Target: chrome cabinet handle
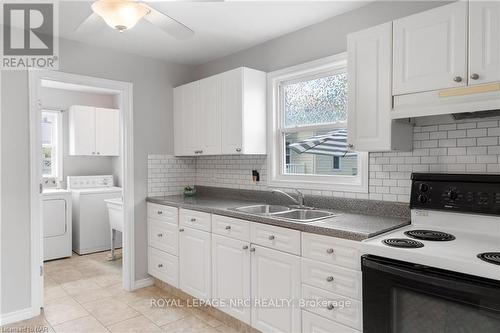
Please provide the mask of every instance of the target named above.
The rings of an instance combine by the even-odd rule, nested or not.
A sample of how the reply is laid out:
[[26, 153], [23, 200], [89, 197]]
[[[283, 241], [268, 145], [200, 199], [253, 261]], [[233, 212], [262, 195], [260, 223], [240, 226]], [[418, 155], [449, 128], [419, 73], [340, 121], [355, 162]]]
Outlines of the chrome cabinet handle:
[[456, 82], [457, 82], [457, 83], [462, 81], [462, 77], [458, 76], [456, 76], [452, 79]]
[[241, 152], [241, 148], [236, 148], [236, 152]]
[[157, 213], [158, 215], [162, 215], [164, 213], [162, 211], [158, 210]]
[[470, 78], [474, 80], [475, 80], [479, 79], [479, 75], [476, 73], [474, 73], [470, 75]]
[[225, 228], [226, 230], [230, 230], [231, 228], [231, 226], [226, 226]]
[[332, 248], [330, 248], [325, 251], [329, 254], [333, 254], [334, 253], [334, 249]]
[[329, 310], [333, 310], [334, 308], [334, 306], [331, 302], [329, 305], [328, 303], [327, 309]]
[[162, 268], [163, 266], [163, 264], [158, 264], [158, 268]]
[[100, 155], [100, 152], [97, 152], [97, 155]]
[[243, 250], [247, 250], [249, 247], [250, 246], [244, 245], [242, 248]]
[[178, 230], [180, 231], [178, 232], [182, 232], [186, 231], [182, 228]]
[[274, 240], [275, 238], [275, 236], [273, 235], [271, 235], [267, 238], [270, 240]]
[[163, 237], [163, 235], [164, 234], [160, 233], [156, 235], [159, 237]]
[[254, 252], [257, 250], [253, 247], [251, 247], [250, 250], [250, 252]]
[[196, 218], [191, 218], [190, 221], [192, 222], [196, 222]]
[[326, 279], [327, 282], [332, 282], [334, 279], [334, 277], [332, 276], [328, 276]]

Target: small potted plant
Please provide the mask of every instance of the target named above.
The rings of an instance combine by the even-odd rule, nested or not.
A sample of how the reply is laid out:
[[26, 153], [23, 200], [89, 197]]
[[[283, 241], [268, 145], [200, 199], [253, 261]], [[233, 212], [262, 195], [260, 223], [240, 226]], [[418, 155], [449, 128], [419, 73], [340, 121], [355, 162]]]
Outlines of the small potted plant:
[[183, 192], [185, 197], [192, 197], [196, 195], [196, 188], [193, 186], [187, 186], [184, 188], [184, 192]]

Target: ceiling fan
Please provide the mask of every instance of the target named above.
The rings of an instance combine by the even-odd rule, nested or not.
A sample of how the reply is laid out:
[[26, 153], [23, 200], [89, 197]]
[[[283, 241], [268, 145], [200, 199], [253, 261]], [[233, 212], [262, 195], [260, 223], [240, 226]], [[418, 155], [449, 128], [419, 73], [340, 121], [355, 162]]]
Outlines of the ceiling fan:
[[77, 32], [92, 32], [102, 27], [102, 19], [110, 27], [120, 32], [123, 32], [132, 28], [136, 25], [139, 20], [144, 19], [173, 37], [177, 39], [185, 39], [190, 37], [195, 33], [190, 28], [171, 17], [157, 10], [143, 2], [132, 0], [98, 0], [93, 2], [91, 6], [93, 13], [82, 22], [76, 29]]

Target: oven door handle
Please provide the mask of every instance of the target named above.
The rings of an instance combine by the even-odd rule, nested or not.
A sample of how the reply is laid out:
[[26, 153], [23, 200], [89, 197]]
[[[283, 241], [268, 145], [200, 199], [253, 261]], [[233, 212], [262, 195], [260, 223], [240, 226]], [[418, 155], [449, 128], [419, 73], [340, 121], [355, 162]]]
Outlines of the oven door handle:
[[496, 295], [500, 298], [500, 292], [498, 288], [498, 282], [494, 282], [490, 283], [486, 282], [484, 278], [477, 278], [459, 273], [440, 271], [426, 266], [415, 264], [396, 264], [384, 262], [385, 261], [369, 258], [363, 258], [362, 262], [362, 266], [377, 271], [386, 273], [393, 276], [397, 276], [406, 279], [421, 282], [441, 288], [445, 287], [447, 289], [461, 292], [491, 296]]

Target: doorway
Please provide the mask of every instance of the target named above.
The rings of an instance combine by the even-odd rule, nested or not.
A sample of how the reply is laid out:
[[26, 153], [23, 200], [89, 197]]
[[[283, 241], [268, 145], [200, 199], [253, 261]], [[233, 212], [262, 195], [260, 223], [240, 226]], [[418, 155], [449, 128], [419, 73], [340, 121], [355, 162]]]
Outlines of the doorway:
[[[50, 71], [31, 70], [29, 74], [30, 94], [30, 141], [31, 225], [31, 265], [32, 269], [31, 284], [31, 300], [33, 315], [38, 315], [44, 303], [44, 238], [44, 229], [51, 231], [51, 235], [63, 235], [64, 227], [55, 224], [44, 226], [43, 187], [53, 187], [54, 192], [61, 188], [68, 189], [74, 187], [71, 191], [72, 203], [77, 195], [83, 197], [83, 191], [76, 190], [79, 183], [92, 184], [105, 187], [112, 192], [115, 182], [120, 186], [121, 190], [107, 196], [122, 196], [122, 210], [118, 214], [123, 221], [121, 225], [122, 241], [121, 262], [110, 256], [106, 247], [95, 245], [89, 250], [83, 246], [75, 249], [74, 245], [71, 249], [79, 254], [97, 252], [81, 261], [93, 260], [98, 264], [103, 264], [102, 269], [106, 269], [106, 260], [110, 259], [109, 267], [121, 265], [121, 287], [129, 291], [134, 289], [134, 193], [132, 87], [131, 83], [60, 72]], [[87, 144], [76, 144], [69, 148], [60, 142], [68, 135], [62, 135], [58, 137], [55, 133], [68, 123], [69, 108], [57, 106], [47, 96], [47, 88], [56, 91], [66, 91], [71, 94], [104, 96], [112, 100], [112, 107], [103, 108], [107, 105], [95, 105], [92, 110], [72, 105], [71, 115], [85, 115], [80, 121], [84, 122], [93, 114], [95, 119], [100, 117], [110, 121], [116, 120], [115, 130], [107, 128], [101, 131], [106, 137], [94, 141], [102, 141], [101, 148], [86, 152]], [[101, 166], [108, 163], [116, 170], [110, 175], [100, 169], [97, 175], [90, 175], [90, 179], [73, 179], [62, 172], [64, 164], [62, 154], [55, 154], [59, 150], [72, 151], [74, 156], [96, 154], [86, 159], [98, 160]], [[51, 200], [47, 210], [53, 213], [63, 209], [62, 201]], [[116, 212], [117, 202], [101, 203], [101, 207], [114, 207]], [[114, 146], [109, 133], [115, 132], [119, 143]], [[83, 159], [74, 163], [81, 167]], [[105, 193], [99, 199], [118, 199], [105, 197]], [[74, 139], [76, 131], [73, 127], [72, 134]], [[70, 222], [76, 214], [71, 214]], [[107, 229], [112, 234], [116, 234], [111, 229]], [[72, 231], [72, 238], [76, 237]]]

